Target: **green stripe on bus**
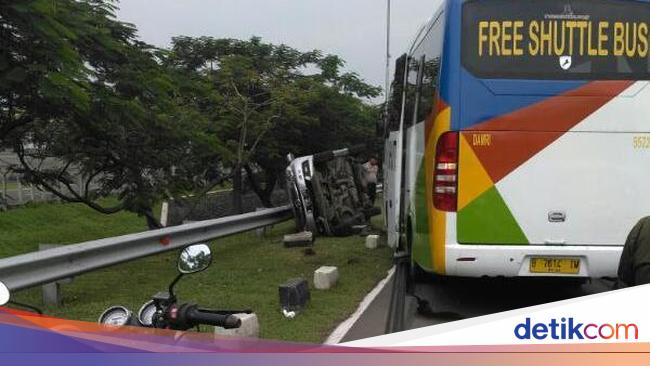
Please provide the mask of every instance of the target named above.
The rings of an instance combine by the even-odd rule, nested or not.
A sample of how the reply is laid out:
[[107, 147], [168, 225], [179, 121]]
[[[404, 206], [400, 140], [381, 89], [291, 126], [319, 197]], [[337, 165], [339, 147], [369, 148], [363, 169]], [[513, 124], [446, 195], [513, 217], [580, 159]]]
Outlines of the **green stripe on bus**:
[[514, 245], [527, 245], [529, 242], [521, 228], [517, 222], [496, 188], [497, 187], [493, 187], [458, 213], [457, 223], [458, 231], [458, 242], [466, 244], [491, 244]]
[[430, 241], [430, 230], [428, 221], [429, 213], [427, 208], [426, 175], [426, 170], [423, 166], [419, 170], [416, 184], [415, 205], [414, 232], [412, 252], [413, 259], [423, 268], [433, 270]]

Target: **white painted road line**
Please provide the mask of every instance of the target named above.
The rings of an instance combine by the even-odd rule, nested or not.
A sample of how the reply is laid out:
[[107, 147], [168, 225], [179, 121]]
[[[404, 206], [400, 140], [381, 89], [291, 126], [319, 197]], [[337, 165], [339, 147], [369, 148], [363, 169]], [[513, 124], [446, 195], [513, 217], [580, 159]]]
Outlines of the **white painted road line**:
[[336, 328], [330, 335], [325, 342], [325, 344], [330, 345], [338, 344], [346, 335], [373, 302], [380, 293], [389, 282], [394, 274], [394, 267], [388, 273], [387, 277], [378, 283], [376, 287], [366, 296], [353, 314]]

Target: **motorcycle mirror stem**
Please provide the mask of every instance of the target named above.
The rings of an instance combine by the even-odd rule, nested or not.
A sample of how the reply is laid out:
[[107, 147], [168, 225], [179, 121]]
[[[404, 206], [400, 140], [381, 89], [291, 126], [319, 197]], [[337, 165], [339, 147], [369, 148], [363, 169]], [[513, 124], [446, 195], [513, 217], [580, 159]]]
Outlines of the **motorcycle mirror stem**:
[[178, 282], [184, 275], [183, 273], [179, 273], [176, 277], [170, 284], [168, 290], [169, 294], [171, 297], [175, 297], [174, 292], [174, 288], [175, 286]]
[[11, 300], [11, 296], [10, 292], [8, 288], [4, 283], [0, 282], [0, 306], [11, 305], [19, 307], [31, 311], [40, 315], [43, 315], [43, 311], [37, 307], [29, 305], [30, 304], [25, 304]]

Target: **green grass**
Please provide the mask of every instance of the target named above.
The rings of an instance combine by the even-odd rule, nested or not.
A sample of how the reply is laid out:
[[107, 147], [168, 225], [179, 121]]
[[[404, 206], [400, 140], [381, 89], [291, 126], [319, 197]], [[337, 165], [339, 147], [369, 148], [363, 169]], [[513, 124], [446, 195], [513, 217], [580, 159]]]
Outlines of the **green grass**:
[[[315, 256], [306, 256], [302, 248], [286, 249], [281, 242], [282, 236], [294, 230], [292, 222], [276, 225], [266, 237], [259, 239], [251, 232], [214, 241], [211, 246], [213, 251], [213, 265], [204, 272], [184, 277], [177, 287], [177, 294], [182, 301], [194, 301], [206, 307], [230, 309], [254, 309], [260, 319], [262, 338], [306, 342], [323, 342], [334, 327], [352, 313], [366, 294], [384, 277], [391, 264], [390, 250], [386, 248], [373, 251], [365, 249], [362, 238], [357, 236], [346, 238], [319, 238], [314, 246]], [[69, 319], [95, 321], [106, 307], [117, 304], [128, 306], [134, 312], [155, 293], [165, 289], [176, 273], [176, 253], [169, 253], [79, 276], [72, 284], [63, 286], [64, 307], [45, 307], [46, 314]], [[21, 253], [36, 249], [38, 243], [68, 243], [142, 230], [145, 221], [129, 213], [106, 217], [77, 205], [37, 205], [0, 214], [0, 256]], [[280, 314], [278, 286], [290, 278], [303, 277], [311, 282], [314, 270], [323, 265], [339, 266], [340, 278], [338, 285], [330, 291], [311, 290], [312, 299], [305, 311], [292, 320], [286, 319]], [[16, 300], [42, 306], [39, 289], [31, 289], [14, 295]]]
[[85, 206], [76, 204], [46, 203], [39, 203], [0, 213], [0, 258], [38, 250], [38, 244], [67, 244], [143, 231], [147, 230], [145, 220], [131, 213], [123, 212], [113, 215], [103, 215]]

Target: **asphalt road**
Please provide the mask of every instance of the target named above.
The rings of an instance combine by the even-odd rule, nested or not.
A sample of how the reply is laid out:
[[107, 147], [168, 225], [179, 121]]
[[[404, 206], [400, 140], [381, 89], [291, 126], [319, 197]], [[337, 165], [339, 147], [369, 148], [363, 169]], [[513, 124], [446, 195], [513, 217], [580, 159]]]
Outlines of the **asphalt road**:
[[[440, 324], [460, 319], [470, 318], [588, 295], [608, 291], [612, 285], [612, 281], [596, 280], [583, 285], [548, 279], [447, 279], [443, 281], [418, 284], [415, 295], [430, 302], [433, 313], [427, 314], [419, 314], [414, 301], [407, 312], [406, 323], [412, 329]], [[341, 342], [347, 342], [377, 336], [384, 334], [386, 320], [392, 287], [390, 282], [382, 291], [348, 332]]]

